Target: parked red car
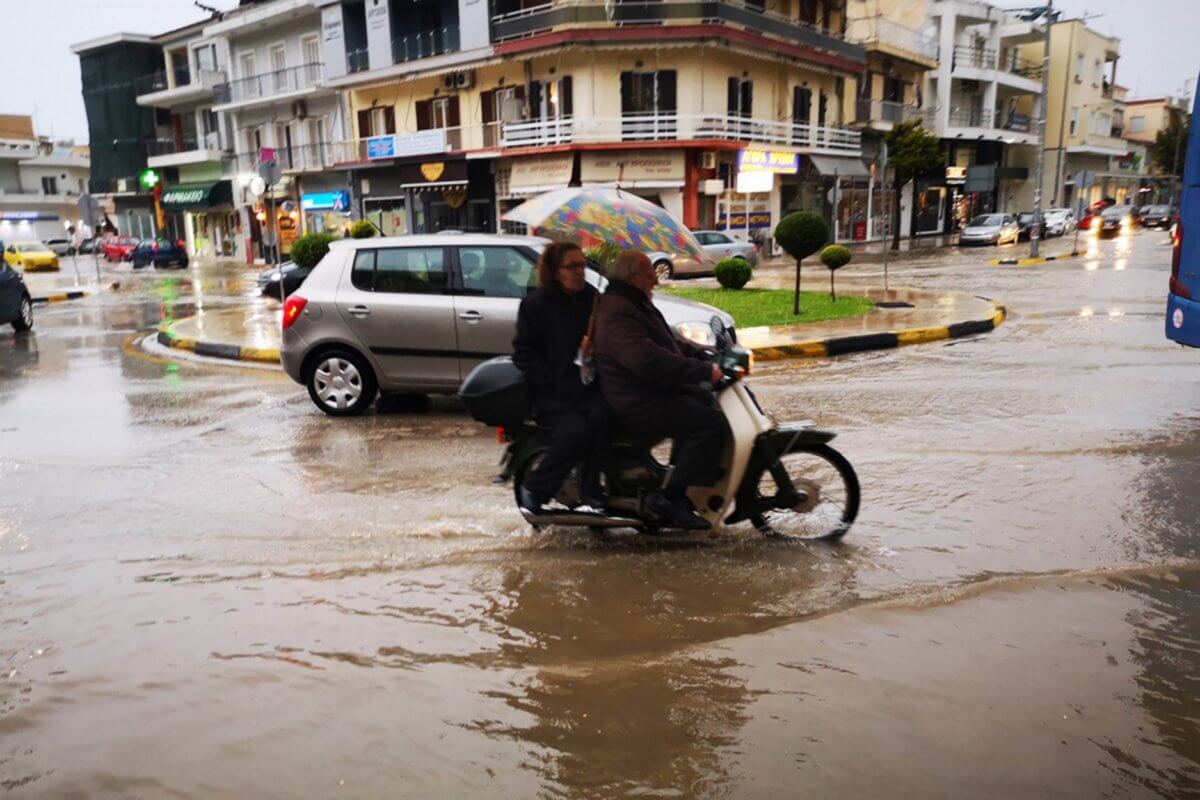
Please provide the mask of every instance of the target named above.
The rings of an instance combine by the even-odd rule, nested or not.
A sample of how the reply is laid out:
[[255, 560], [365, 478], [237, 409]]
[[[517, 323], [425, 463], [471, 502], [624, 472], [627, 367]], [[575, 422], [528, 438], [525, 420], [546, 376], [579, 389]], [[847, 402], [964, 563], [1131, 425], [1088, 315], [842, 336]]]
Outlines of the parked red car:
[[112, 262], [129, 261], [133, 250], [138, 245], [139, 240], [133, 237], [125, 236], [113, 236], [104, 242], [102, 250], [107, 261]]

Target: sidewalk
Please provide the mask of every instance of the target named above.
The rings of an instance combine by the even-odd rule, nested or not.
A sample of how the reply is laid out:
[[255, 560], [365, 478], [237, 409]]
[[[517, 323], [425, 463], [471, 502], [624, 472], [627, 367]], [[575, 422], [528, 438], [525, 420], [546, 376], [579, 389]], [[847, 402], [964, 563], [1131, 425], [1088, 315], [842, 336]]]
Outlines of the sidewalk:
[[[854, 254], [850, 265], [883, 263], [886, 250], [887, 259], [892, 265], [899, 266], [916, 260], [954, 255], [964, 259], [975, 259], [985, 262], [993, 262], [1000, 258], [1003, 263], [1016, 263], [1018, 259], [1028, 261], [1029, 242], [1003, 247], [981, 247], [959, 248], [957, 233], [908, 239], [901, 238], [899, 251], [890, 250], [891, 240], [860, 243], [842, 243]], [[1038, 261], [1061, 259], [1072, 255], [1072, 237], [1058, 237], [1041, 242], [1046, 256]], [[763, 260], [760, 266], [764, 268], [794, 268], [796, 262], [784, 253]], [[805, 260], [805, 265], [821, 266], [818, 257], [814, 255]]]
[[[990, 300], [959, 292], [938, 293], [906, 288], [889, 290], [872, 289], [848, 283], [844, 289], [893, 306], [879, 307], [863, 316], [820, 323], [739, 329], [739, 342], [753, 351], [759, 360], [833, 356], [870, 350], [887, 349], [989, 332], [1005, 321], [1005, 307]], [[162, 325], [156, 337], [159, 345], [217, 358], [264, 363], [279, 363], [281, 312], [278, 305], [260, 301], [245, 307], [203, 310], [199, 314]]]

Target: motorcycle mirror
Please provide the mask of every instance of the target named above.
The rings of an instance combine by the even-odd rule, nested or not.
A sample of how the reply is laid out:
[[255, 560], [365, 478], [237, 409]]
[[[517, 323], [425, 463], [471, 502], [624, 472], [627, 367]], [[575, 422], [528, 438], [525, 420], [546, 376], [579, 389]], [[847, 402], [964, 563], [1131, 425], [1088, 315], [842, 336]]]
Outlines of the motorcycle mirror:
[[722, 338], [725, 332], [724, 324], [718, 316], [713, 315], [710, 320], [710, 328], [719, 341]]

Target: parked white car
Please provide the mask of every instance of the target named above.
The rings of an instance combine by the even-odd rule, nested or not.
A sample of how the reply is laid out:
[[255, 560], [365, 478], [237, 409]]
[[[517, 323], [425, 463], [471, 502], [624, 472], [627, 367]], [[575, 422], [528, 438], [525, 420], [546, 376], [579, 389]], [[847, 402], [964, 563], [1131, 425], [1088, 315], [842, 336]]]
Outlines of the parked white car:
[[44, 241], [43, 244], [58, 256], [65, 256], [71, 254], [72, 248], [70, 239], [66, 238], [52, 238]]
[[1061, 236], [1075, 229], [1075, 213], [1072, 209], [1060, 208], [1055, 208], [1044, 212], [1047, 236]]

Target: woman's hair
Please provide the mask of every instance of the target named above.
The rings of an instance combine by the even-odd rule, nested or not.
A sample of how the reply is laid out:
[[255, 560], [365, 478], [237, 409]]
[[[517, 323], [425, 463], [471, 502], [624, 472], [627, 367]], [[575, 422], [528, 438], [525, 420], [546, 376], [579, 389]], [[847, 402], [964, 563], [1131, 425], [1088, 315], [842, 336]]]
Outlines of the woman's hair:
[[626, 249], [621, 251], [607, 270], [607, 277], [611, 280], [627, 282], [635, 275], [639, 267], [649, 263], [648, 257], [640, 251]]
[[568, 242], [556, 242], [548, 245], [542, 253], [537, 266], [538, 285], [543, 288], [550, 289], [558, 289], [559, 285], [555, 278], [555, 272], [562, 264], [567, 254], [573, 251], [577, 251], [582, 253], [582, 249], [576, 244]]

